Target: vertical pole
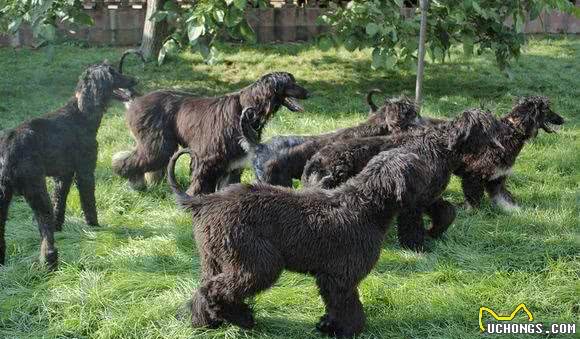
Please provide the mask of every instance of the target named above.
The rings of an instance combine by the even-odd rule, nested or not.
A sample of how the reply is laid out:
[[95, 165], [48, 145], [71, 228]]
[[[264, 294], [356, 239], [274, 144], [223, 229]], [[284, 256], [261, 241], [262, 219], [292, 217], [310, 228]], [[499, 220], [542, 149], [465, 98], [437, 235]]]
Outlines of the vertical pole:
[[428, 5], [428, 0], [420, 0], [421, 19], [420, 26], [420, 30], [418, 52], [418, 62], [416, 84], [416, 92], [415, 101], [418, 107], [420, 112], [422, 101], [422, 89], [424, 74], [425, 45], [426, 40], [427, 18]]

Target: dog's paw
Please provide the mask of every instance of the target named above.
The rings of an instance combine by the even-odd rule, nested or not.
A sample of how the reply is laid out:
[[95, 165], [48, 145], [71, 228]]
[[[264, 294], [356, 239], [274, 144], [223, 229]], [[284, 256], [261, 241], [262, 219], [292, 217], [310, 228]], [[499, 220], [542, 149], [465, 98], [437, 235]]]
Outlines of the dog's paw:
[[255, 322], [252, 311], [247, 305], [243, 305], [240, 309], [235, 312], [224, 317], [227, 321], [239, 327], [247, 330], [251, 329], [255, 326]]
[[321, 317], [319, 321], [316, 325], [316, 328], [319, 332], [324, 333], [329, 335], [333, 335], [333, 331], [332, 322], [328, 314], [326, 314]]

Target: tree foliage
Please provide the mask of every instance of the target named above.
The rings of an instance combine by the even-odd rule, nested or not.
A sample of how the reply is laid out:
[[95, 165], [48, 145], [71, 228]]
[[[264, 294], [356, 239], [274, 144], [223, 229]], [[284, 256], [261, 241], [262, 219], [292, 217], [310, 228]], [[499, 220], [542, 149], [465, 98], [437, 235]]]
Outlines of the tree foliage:
[[252, 43], [256, 43], [256, 36], [246, 19], [245, 12], [248, 7], [258, 7], [263, 8], [269, 6], [269, 2], [265, 0], [198, 0], [189, 8], [178, 7], [174, 2], [167, 2], [162, 10], [155, 13], [149, 20], [168, 20], [175, 29], [162, 47], [157, 62], [162, 63], [166, 55], [177, 49], [183, 49], [189, 46], [195, 51], [199, 52], [207, 63], [214, 64], [219, 58], [219, 42], [227, 40], [234, 41], [244, 41]]
[[[468, 57], [475, 53], [481, 53], [486, 50], [493, 50], [499, 69], [509, 71], [509, 62], [519, 56], [524, 40], [523, 28], [529, 12], [529, 19], [535, 20], [543, 10], [551, 11], [555, 9], [565, 12], [575, 11], [574, 5], [568, 0], [431, 0], [428, 12], [427, 51], [432, 60], [444, 61], [449, 54], [450, 48], [455, 44], [463, 45], [464, 54]], [[412, 69], [416, 67], [416, 59], [418, 44], [419, 20], [418, 9], [409, 19], [400, 14], [405, 0], [373, 0], [369, 1], [353, 0], [345, 7], [321, 16], [320, 21], [329, 26], [329, 32], [319, 38], [319, 46], [324, 49], [337, 45], [342, 45], [349, 51], [372, 47], [372, 67], [377, 68], [401, 68]]]
[[93, 23], [92, 18], [82, 10], [82, 0], [0, 0], [0, 32], [5, 32], [13, 34], [17, 32], [22, 25], [26, 23], [30, 25], [34, 38], [38, 40], [39, 44], [53, 41], [56, 37], [56, 31], [57, 27], [60, 23], [84, 25], [89, 25]]

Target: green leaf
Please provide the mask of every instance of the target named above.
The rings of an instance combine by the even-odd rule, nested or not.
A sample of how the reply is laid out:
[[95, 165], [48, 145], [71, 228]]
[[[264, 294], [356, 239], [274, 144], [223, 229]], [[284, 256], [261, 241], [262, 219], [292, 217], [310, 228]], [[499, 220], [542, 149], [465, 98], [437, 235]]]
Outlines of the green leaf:
[[39, 29], [38, 32], [38, 36], [39, 36], [48, 41], [52, 41], [55, 39], [56, 35], [56, 29], [54, 26], [47, 24], [42, 24]]
[[213, 17], [214, 17], [216, 22], [220, 23], [223, 22], [225, 14], [223, 10], [217, 10], [213, 13]]
[[366, 32], [369, 37], [372, 37], [376, 35], [380, 28], [376, 23], [372, 22], [366, 25]]
[[14, 34], [15, 33], [17, 32], [22, 22], [22, 17], [18, 17], [20, 18], [17, 18], [10, 23], [8, 27], [9, 31]]
[[165, 45], [163, 45], [159, 52], [159, 54], [157, 60], [158, 65], [160, 66], [163, 64], [167, 54], [167, 50], [165, 47]]
[[168, 14], [168, 12], [166, 11], [156, 11], [149, 19], [150, 21], [159, 22], [165, 20]]
[[228, 6], [232, 4], [234, 1], [235, 0], [225, 0], [225, 1]]
[[243, 38], [247, 41], [253, 44], [257, 42], [257, 39], [255, 34], [253, 30], [248, 24], [247, 22], [243, 22], [240, 27], [240, 32]]
[[188, 37], [191, 42], [195, 41], [196, 40], [202, 35], [204, 34], [205, 30], [205, 26], [201, 25], [191, 25], [188, 30]]
[[179, 12], [180, 10], [176, 3], [172, 1], [166, 1], [163, 7], [164, 10], [174, 12]]
[[74, 22], [78, 24], [83, 25], [90, 26], [94, 24], [94, 21], [92, 17], [84, 12], [79, 12], [76, 16], [75, 14]]
[[225, 16], [224, 21], [227, 27], [233, 27], [240, 23], [243, 19], [243, 14], [240, 10], [235, 7], [229, 9]]
[[247, 0], [234, 0], [234, 6], [240, 10], [242, 11], [246, 8], [247, 2]]

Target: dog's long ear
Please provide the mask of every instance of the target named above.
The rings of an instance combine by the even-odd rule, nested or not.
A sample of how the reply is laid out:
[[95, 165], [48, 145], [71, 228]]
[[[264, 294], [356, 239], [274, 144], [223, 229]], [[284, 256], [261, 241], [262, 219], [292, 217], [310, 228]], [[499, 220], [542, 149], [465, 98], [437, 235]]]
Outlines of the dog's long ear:
[[465, 111], [459, 116], [450, 122], [448, 136], [448, 149], [454, 150], [462, 146], [467, 143], [474, 148], [488, 142], [493, 143], [495, 136], [493, 132], [497, 127], [497, 121], [489, 111], [483, 111], [479, 109], [471, 109]]
[[111, 67], [107, 65], [90, 66], [81, 76], [77, 85], [76, 94], [79, 110], [85, 114], [90, 114], [100, 109], [104, 104], [107, 96], [112, 93], [113, 79], [110, 69]]

